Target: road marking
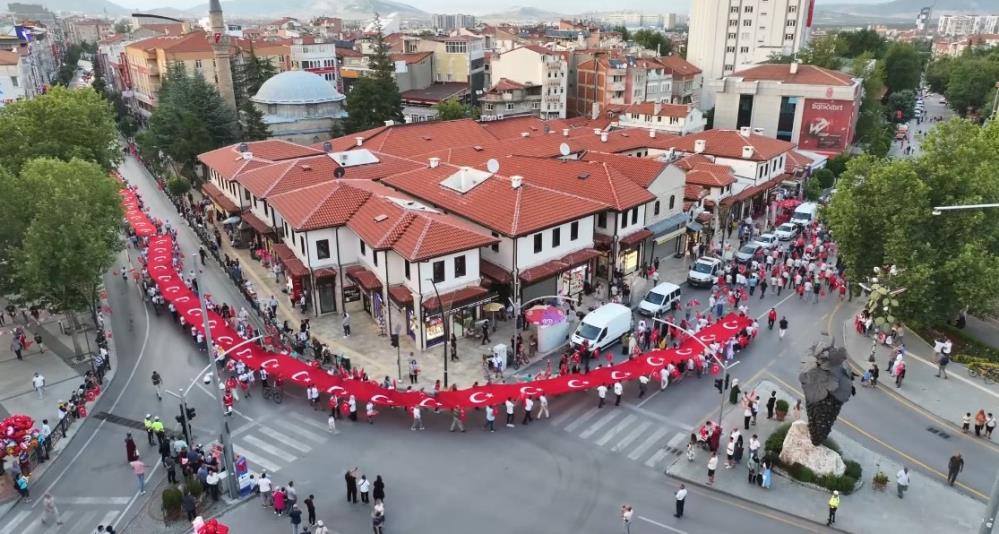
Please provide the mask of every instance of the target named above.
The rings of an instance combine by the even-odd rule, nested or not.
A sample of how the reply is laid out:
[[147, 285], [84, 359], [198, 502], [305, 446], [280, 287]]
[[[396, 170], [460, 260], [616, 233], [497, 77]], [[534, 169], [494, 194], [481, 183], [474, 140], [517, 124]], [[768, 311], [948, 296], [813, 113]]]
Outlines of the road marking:
[[651, 426], [652, 426], [652, 422], [645, 421], [610, 449], [613, 452], [617, 452], [628, 446]]
[[262, 425], [258, 427], [258, 432], [265, 434], [273, 439], [282, 443], [287, 446], [302, 452], [307, 453], [311, 451], [312, 447], [300, 443], [294, 439], [278, 431], [266, 426]]
[[[687, 491], [717, 502], [738, 508], [758, 516], [766, 517], [801, 529], [808, 532], [816, 533], [821, 532], [816, 528], [817, 523], [810, 523], [803, 519], [799, 519], [795, 516], [790, 516], [778, 515], [777, 511], [770, 512], [765, 508], [745, 504], [743, 499], [736, 497], [727, 496], [724, 494], [718, 493], [702, 486], [698, 487], [691, 484]], [[828, 528], [823, 531], [830, 531]]]
[[32, 512], [29, 510], [20, 510], [14, 517], [1, 531], [0, 529], [0, 534], [11, 534], [15, 532], [16, 528], [19, 524], [30, 516]]
[[678, 432], [667, 444], [667, 448], [672, 448], [677, 449], [679, 445], [687, 436], [687, 434], [683, 432]]
[[327, 425], [303, 415], [295, 411], [290, 411], [292, 412], [287, 412], [287, 414], [303, 423], [311, 426], [324, 432], [328, 432], [328, 428]]
[[660, 449], [652, 456], [644, 462], [644, 465], [648, 467], [654, 467], [669, 454], [668, 450], [664, 448]]
[[[909, 462], [918, 466], [930, 473], [944, 479], [948, 479], [946, 474], [934, 468], [929, 466], [918, 459], [892, 446], [866, 431], [859, 426], [844, 418], [841, 417], [836, 420], [841, 422], [874, 442], [908, 460]], [[989, 500], [989, 496], [961, 482], [956, 482], [956, 485], [962, 488], [984, 500]], [[790, 390], [803, 397], [803, 394], [799, 391], [779, 378], [771, 374], [770, 378], [778, 382]]]
[[107, 512], [98, 524], [101, 525], [108, 525], [113, 524], [114, 520], [115, 520], [119, 513], [117, 510], [112, 510]]
[[593, 417], [600, 412], [600, 408], [593, 407], [588, 411], [584, 413], [577, 418], [566, 426], [563, 428], [567, 432], [574, 432], [577, 428], [581, 426], [587, 421]]
[[327, 439], [325, 436], [319, 435], [311, 432], [282, 419], [274, 419], [273, 423], [284, 428], [286, 430], [320, 445], [326, 443]]
[[[795, 295], [795, 294], [792, 290], [788, 295], [788, 296], [776, 303], [771, 306], [776, 309], [779, 306]], [[767, 310], [756, 317], [757, 321], [762, 318], [769, 312], [769, 308]]]
[[90, 527], [97, 524], [95, 522], [97, 517], [99, 513], [98, 511], [91, 511], [83, 514], [79, 519], [74, 521], [74, 525], [83, 525], [86, 527]]
[[[635, 406], [639, 407], [643, 406], [653, 398], [660, 393], [666, 391], [665, 389], [658, 389], [658, 387], [655, 391], [646, 398], [640, 402]], [[650, 380], [650, 384], [653, 383]]]
[[612, 438], [618, 434], [635, 420], [637, 419], [637, 416], [629, 414], [621, 421], [596, 441], [597, 446], [605, 446]]
[[568, 409], [551, 420], [552, 424], [556, 426], [561, 426], [569, 419], [574, 416], [583, 409], [585, 405], [581, 403], [578, 403]]
[[251, 444], [255, 447], [268, 453], [286, 462], [293, 462], [298, 458], [252, 435], [247, 435], [242, 439], [247, 443]]
[[[211, 391], [206, 388], [201, 382], [197, 382], [195, 385], [207, 395], [212, 398], [216, 402], [218, 402], [218, 397]], [[237, 415], [251, 422], [254, 422], [254, 419], [246, 415], [239, 410], [235, 408], [233, 408], [232, 412]]]
[[592, 424], [580, 434], [580, 438], [587, 439], [609, 423], [609, 422], [617, 417], [617, 412], [612, 410]]
[[631, 460], [636, 461], [657, 441], [663, 438], [669, 431], [667, 428], [659, 428], [627, 456]]
[[637, 517], [641, 520], [654, 525], [678, 534], [687, 534], [687, 532], [673, 527], [659, 522], [640, 515]]
[[245, 457], [250, 462], [261, 467], [268, 472], [274, 472], [279, 470], [280, 466], [271, 462], [268, 460], [251, 452], [237, 444], [233, 444], [233, 449], [236, 454]]
[[57, 505], [65, 504], [78, 505], [98, 505], [103, 504], [124, 505], [128, 503], [131, 497], [56, 497], [57, 501], [56, 500]]

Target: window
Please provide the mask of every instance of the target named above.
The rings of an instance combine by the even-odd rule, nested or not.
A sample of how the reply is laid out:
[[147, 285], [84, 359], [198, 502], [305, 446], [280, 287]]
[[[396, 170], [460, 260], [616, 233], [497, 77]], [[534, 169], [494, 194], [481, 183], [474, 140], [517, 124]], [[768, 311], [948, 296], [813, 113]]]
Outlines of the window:
[[736, 33], [728, 33], [727, 38], [730, 39], [736, 39]]
[[433, 277], [432, 279], [434, 283], [442, 283], [445, 279], [445, 261], [437, 261], [433, 263]]
[[789, 27], [795, 27], [796, 25], [796, 20], [789, 20], [786, 22], [786, 26]]
[[10, 77], [11, 85], [14, 87], [18, 87], [19, 85], [19, 81], [17, 76], [12, 76]]
[[752, 26], [752, 21], [753, 20], [747, 19], [743, 21], [743, 26]]
[[797, 8], [797, 6], [793, 5], [789, 6], [788, 7], [788, 13], [795, 13]]
[[738, 24], [738, 20], [734, 20], [734, 19], [729, 21], [729, 26], [737, 26]]
[[675, 195], [671, 195], [669, 201], [669, 206], [668, 206], [670, 210], [674, 209], [675, 203]]
[[377, 249], [372, 251], [373, 264], [374, 266], [378, 266], [379, 265]]
[[488, 111], [493, 111], [494, 109], [494, 104], [488, 103], [486, 104], [485, 105], [485, 110]]
[[738, 128], [750, 126], [752, 116], [754, 96], [751, 94], [741, 94], [739, 100], [737, 115], [737, 123], [736, 127]]
[[552, 247], [555, 248], [560, 246], [560, 228], [556, 228], [552, 230]]
[[606, 228], [607, 224], [607, 217], [606, 212], [602, 212], [597, 215], [597, 226], [601, 228]]
[[796, 114], [797, 97], [782, 97], [779, 110], [777, 127], [776, 138], [782, 140], [787, 141], [791, 140], [795, 122], [794, 118]]
[[730, 9], [730, 13], [738, 13], [739, 11], [739, 10], [738, 6], [731, 6]]
[[657, 200], [654, 204], [654, 215], [659, 215], [660, 213], [661, 204], [659, 200]]
[[792, 33], [787, 33], [789, 34], [785, 34], [784, 39], [790, 41], [794, 39], [794, 34]]
[[[490, 247], [493, 252], [499, 252], [499, 242], [492, 244]], [[495, 232], [491, 232], [491, 236], [495, 238], [500, 238], [499, 234]]]
[[577, 221], [571, 223], [570, 228], [570, 241], [574, 241], [578, 239], [579, 229], [579, 222]]
[[195, 62], [195, 68], [197, 69], [201, 69], [202, 67], [202, 62], [200, 59], [196, 59]]
[[362, 256], [366, 255], [366, 244], [362, 241], [360, 241], [360, 251]]
[[300, 236], [300, 241], [299, 243], [300, 247], [299, 247], [302, 252], [305, 253], [307, 249], [306, 249], [304, 236]]
[[747, 13], [752, 13], [753, 11], [753, 7], [748, 5], [744, 7], [744, 12]]
[[446, 49], [446, 53], [452, 54], [459, 53], [465, 53], [467, 50], [467, 45], [465, 42], [455, 41], [450, 41], [445, 43]]
[[411, 279], [411, 265], [409, 261], [408, 260], [404, 260], [404, 271], [406, 279]]
[[534, 253], [541, 253], [543, 246], [543, 237], [541, 233], [534, 234], [534, 240], [533, 247]]
[[511, 102], [507, 102], [505, 108], [508, 111], [512, 111], [514, 108], [514, 104]]
[[745, 46], [741, 47], [740, 48], [740, 53], [748, 53], [749, 51], [749, 47]]
[[734, 53], [736, 48], [734, 47], [736, 46], [727, 46], [726, 48], [726, 52], [729, 53]]
[[464, 255], [454, 258], [454, 270], [455, 278], [460, 278], [466, 276], [466, 259]]
[[251, 200], [251, 194], [249, 190], [247, 189], [245, 189], [243, 190], [244, 194], [244, 200], [248, 200], [247, 201]]
[[636, 207], [631, 210], [631, 224], [637, 224], [638, 218], [638, 208]]
[[316, 251], [317, 259], [321, 260], [330, 258], [330, 248], [328, 239], [316, 240]]

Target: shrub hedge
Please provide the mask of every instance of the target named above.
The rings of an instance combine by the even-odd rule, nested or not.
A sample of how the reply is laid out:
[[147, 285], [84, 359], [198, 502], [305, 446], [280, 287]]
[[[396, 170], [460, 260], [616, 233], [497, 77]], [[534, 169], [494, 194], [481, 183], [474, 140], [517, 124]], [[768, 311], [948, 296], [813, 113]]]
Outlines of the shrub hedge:
[[[819, 475], [808, 468], [798, 463], [786, 464], [780, 460], [779, 456], [782, 450], [783, 443], [792, 423], [786, 423], [781, 425], [765, 440], [764, 449], [775, 465], [781, 468], [792, 478], [801, 482], [818, 485], [831, 491], [837, 490], [844, 494], [849, 494], [853, 492], [862, 476], [862, 468], [858, 462], [843, 459], [847, 469], [842, 476], [828, 475]], [[832, 440], [827, 438], [823, 445], [842, 455], [839, 445]]]

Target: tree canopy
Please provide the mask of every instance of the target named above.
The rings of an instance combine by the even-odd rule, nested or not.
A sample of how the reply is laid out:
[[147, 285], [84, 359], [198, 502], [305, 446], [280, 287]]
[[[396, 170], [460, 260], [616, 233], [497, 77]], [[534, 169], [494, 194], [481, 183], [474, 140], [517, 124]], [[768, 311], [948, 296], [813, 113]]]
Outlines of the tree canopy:
[[632, 41], [646, 49], [655, 51], [660, 55], [668, 55], [672, 50], [672, 42], [662, 32], [646, 29], [641, 29], [636, 31], [630, 36]]
[[768, 63], [779, 63], [788, 64], [796, 61], [800, 63], [836, 70], [840, 68], [842, 63], [836, 52], [836, 44], [834, 35], [827, 35], [814, 40], [811, 44], [796, 54], [782, 54], [779, 52], [772, 53], [768, 58]]
[[835, 33], [835, 47], [836, 55], [849, 58], [855, 58], [865, 53], [869, 53], [874, 58], [881, 58], [887, 49], [887, 41], [875, 31], [870, 29], [862, 29], [855, 31], [843, 31]]
[[885, 112], [888, 120], [896, 123], [907, 122], [914, 117], [916, 98], [914, 91], [907, 89], [902, 91], [894, 92], [887, 96], [885, 100]]
[[961, 56], [953, 57], [944, 56], [929, 63], [926, 69], [926, 80], [931, 90], [946, 96], [952, 109], [962, 116], [966, 116], [969, 112], [973, 113], [991, 109], [995, 97], [995, 84], [999, 79], [999, 49], [979, 47], [967, 48]]
[[877, 267], [896, 265], [899, 271], [896, 283], [907, 290], [900, 298], [899, 315], [905, 319], [926, 325], [936, 324], [953, 318], [966, 307], [973, 313], [994, 313], [999, 305], [999, 218], [987, 210], [948, 211], [938, 216], [931, 215], [934, 206], [978, 204], [999, 198], [999, 124], [994, 122], [983, 128], [955, 118], [934, 128], [922, 143], [922, 153], [914, 159], [886, 160], [865, 156], [852, 159], [837, 184], [838, 191], [823, 214], [837, 240], [840, 256], [853, 282], [863, 281]]
[[47, 93], [28, 100], [20, 100], [0, 108], [0, 130], [2, 137], [0, 144], [0, 164], [16, 175], [28, 160], [39, 157], [50, 157], [68, 161], [74, 157], [95, 162], [106, 170], [116, 167], [122, 158], [113, 112], [108, 102], [91, 89], [70, 90], [62, 87], [54, 87]]
[[189, 176], [199, 154], [233, 143], [238, 139], [236, 114], [224, 101], [215, 88], [207, 83], [200, 74], [187, 75], [182, 64], [173, 64], [170, 69], [159, 93], [159, 104], [150, 118], [148, 129], [139, 134], [138, 140], [145, 153], [152, 154], [160, 152], [173, 159]]
[[373, 45], [373, 52], [369, 60], [370, 73], [357, 79], [347, 97], [345, 105], [348, 115], [343, 127], [349, 133], [360, 131], [383, 125], [385, 121], [392, 120], [398, 122], [403, 120], [401, 96], [394, 75], [394, 64], [389, 55], [389, 45], [385, 40], [380, 23], [378, 23]]
[[891, 126], [886, 125], [883, 106], [880, 99], [884, 91], [882, 62], [874, 60], [868, 52], [853, 60], [852, 72], [863, 78], [863, 85], [864, 93], [856, 127], [855, 140], [867, 153], [883, 157], [890, 151], [892, 136]]
[[466, 104], [455, 98], [449, 98], [438, 103], [432, 107], [437, 113], [437, 119], [442, 121], [466, 118], [477, 118], [478, 110], [476, 107]]
[[885, 74], [884, 81], [890, 92], [895, 92], [905, 90], [916, 90], [919, 86], [923, 63], [919, 52], [913, 44], [900, 42], [894, 42], [888, 48], [884, 56]]

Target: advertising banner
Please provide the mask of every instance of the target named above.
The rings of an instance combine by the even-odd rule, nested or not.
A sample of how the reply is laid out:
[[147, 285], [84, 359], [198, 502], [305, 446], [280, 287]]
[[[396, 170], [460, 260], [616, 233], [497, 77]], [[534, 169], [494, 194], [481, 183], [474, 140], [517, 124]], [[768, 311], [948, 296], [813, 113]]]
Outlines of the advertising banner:
[[826, 153], [838, 154], [844, 151], [850, 143], [854, 124], [855, 107], [853, 102], [842, 100], [805, 99], [799, 138], [799, 147], [803, 149]]

